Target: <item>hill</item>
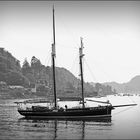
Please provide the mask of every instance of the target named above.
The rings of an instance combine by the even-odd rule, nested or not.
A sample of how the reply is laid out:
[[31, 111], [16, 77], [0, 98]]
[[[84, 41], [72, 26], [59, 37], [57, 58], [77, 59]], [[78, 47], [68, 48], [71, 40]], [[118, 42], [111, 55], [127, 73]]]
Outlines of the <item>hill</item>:
[[117, 92], [122, 93], [120, 92], [125, 93], [129, 93], [127, 92], [132, 93], [140, 93], [140, 75], [138, 75], [136, 76], [126, 83], [122, 83], [122, 84], [114, 82], [111, 82], [103, 83], [103, 85], [107, 85], [112, 86], [113, 89], [116, 89]]
[[26, 81], [26, 77], [24, 77], [21, 70], [20, 61], [15, 58], [12, 54], [5, 50], [3, 49], [5, 48], [0, 48], [0, 81], [3, 81], [10, 85], [20, 85], [24, 82], [22, 81]]
[[[24, 92], [26, 95], [26, 97], [30, 97], [28, 95], [32, 95], [32, 91], [26, 89], [29, 89], [36, 87], [36, 93], [34, 93], [35, 97], [46, 96], [52, 96], [51, 92], [52, 88], [52, 68], [48, 66], [47, 67], [41, 64], [40, 60], [34, 56], [31, 58], [31, 62], [27, 62], [26, 58], [22, 66], [20, 65], [20, 61], [15, 58], [12, 54], [2, 48], [0, 48], [0, 80], [2, 83], [5, 82], [7, 86], [7, 87], [12, 86], [21, 86], [25, 88], [26, 90], [25, 91], [21, 90], [21, 94]], [[74, 76], [71, 72], [64, 68], [56, 67], [56, 79], [57, 95], [62, 97], [67, 96], [74, 96], [78, 97], [81, 96], [81, 90], [80, 79]], [[95, 86], [87, 82], [88, 83], [84, 83], [85, 95], [88, 96], [97, 96], [99, 90], [98, 88], [102, 89], [103, 92], [99, 92], [100, 94], [104, 95], [113, 93], [111, 87], [107, 86], [102, 86], [100, 83]], [[9, 93], [13, 93], [10, 88], [10, 92], [5, 92], [9, 95], [6, 96], [9, 97], [12, 95]], [[17, 97], [17, 98], [20, 97], [20, 90], [14, 92], [18, 92]], [[15, 93], [14, 98], [16, 98], [16, 94]], [[1, 95], [4, 95], [4, 91], [3, 94]], [[23, 96], [22, 94], [21, 97]]]

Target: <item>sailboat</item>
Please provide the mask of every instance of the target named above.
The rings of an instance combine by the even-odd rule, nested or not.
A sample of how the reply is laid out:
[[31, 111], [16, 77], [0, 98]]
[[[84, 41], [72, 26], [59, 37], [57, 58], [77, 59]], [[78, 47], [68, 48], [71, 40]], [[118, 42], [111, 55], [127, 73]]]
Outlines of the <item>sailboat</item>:
[[22, 102], [18, 102], [19, 107], [18, 108], [18, 112], [26, 118], [48, 119], [76, 119], [101, 118], [106, 118], [111, 117], [111, 113], [114, 108], [110, 102], [101, 102], [106, 104], [103, 106], [89, 107], [85, 106], [84, 90], [83, 68], [83, 63], [82, 63], [84, 55], [83, 52], [83, 40], [81, 37], [81, 45], [79, 49], [79, 60], [80, 68], [81, 86], [81, 99], [79, 102], [79, 107], [74, 107], [68, 108], [66, 104], [64, 108], [58, 106], [58, 102], [56, 88], [55, 66], [55, 59], [56, 55], [55, 46], [56, 48], [55, 39], [55, 23], [54, 6], [53, 9], [53, 40], [51, 58], [52, 56], [52, 63], [53, 81], [53, 88], [54, 100], [52, 101], [48, 101], [46, 106], [37, 106], [33, 105], [29, 107], [23, 108], [22, 106], [29, 103], [33, 103], [32, 102], [26, 101]]

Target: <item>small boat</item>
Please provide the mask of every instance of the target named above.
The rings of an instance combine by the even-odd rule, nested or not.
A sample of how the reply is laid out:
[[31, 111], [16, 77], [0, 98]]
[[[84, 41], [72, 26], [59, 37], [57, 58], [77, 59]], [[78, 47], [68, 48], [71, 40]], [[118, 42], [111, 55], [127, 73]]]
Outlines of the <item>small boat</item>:
[[[93, 118], [91, 119], [98, 118], [106, 118], [111, 117], [111, 112], [114, 108], [110, 102], [109, 101], [105, 102], [102, 101], [101, 103], [105, 103], [103, 106], [89, 107], [85, 105], [86, 101], [84, 97], [84, 86], [83, 69], [82, 60], [84, 56], [83, 51], [83, 41], [82, 37], [80, 40], [81, 45], [79, 49], [79, 62], [80, 66], [81, 88], [81, 98], [77, 99], [76, 101], [78, 102], [79, 106], [76, 106], [69, 108], [66, 104], [65, 107], [60, 107], [58, 106], [58, 102], [61, 102], [61, 100], [58, 100], [57, 95], [56, 87], [55, 68], [55, 59], [56, 55], [55, 46], [56, 48], [55, 41], [55, 23], [54, 6], [53, 8], [53, 35], [52, 54], [51, 52], [52, 59], [52, 63], [53, 81], [53, 90], [54, 100], [50, 101], [43, 100], [41, 101], [36, 101], [36, 103], [44, 102], [45, 104], [45, 106], [35, 105], [32, 101], [16, 102], [19, 106], [18, 108], [18, 112], [26, 118], [31, 118], [36, 119], [34, 118], [41, 119], [84, 119]], [[30, 107], [22, 107], [25, 106], [28, 104], [32, 104], [31, 105]], [[96, 102], [98, 101], [91, 100], [87, 100], [90, 101]], [[71, 100], [75, 101], [74, 99]]]

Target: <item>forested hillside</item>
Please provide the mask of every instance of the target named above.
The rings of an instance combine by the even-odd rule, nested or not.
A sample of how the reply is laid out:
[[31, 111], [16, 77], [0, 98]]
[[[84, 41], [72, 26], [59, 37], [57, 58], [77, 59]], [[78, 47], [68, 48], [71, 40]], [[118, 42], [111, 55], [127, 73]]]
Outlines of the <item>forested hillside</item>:
[[13, 55], [12, 57], [12, 54], [7, 51], [4, 50], [4, 48], [0, 48], [0, 81], [4, 81], [5, 82], [9, 85], [24, 85], [22, 84], [26, 83], [27, 78], [23, 76], [21, 69], [20, 62], [21, 61], [17, 60]]
[[[0, 48], [0, 80], [2, 83], [5, 82], [7, 86], [21, 86], [27, 89], [36, 87], [37, 91], [35, 94], [37, 94], [37, 96], [41, 96], [41, 95], [45, 96], [53, 93], [51, 92], [52, 88], [52, 68], [48, 66], [43, 66], [45, 65], [41, 64], [40, 60], [34, 56], [32, 57], [30, 62], [28, 62], [26, 58], [23, 63], [21, 67], [20, 62], [19, 60], [18, 60], [10, 53], [3, 48]], [[57, 95], [60, 96], [81, 96], [81, 90], [80, 79], [74, 76], [71, 72], [64, 68], [62, 68], [56, 67], [56, 79]], [[111, 87], [107, 86], [103, 86], [100, 84], [95, 84], [95, 86], [94, 86], [89, 83], [84, 83], [84, 87], [86, 96], [95, 96], [99, 95], [98, 92], [102, 95], [111, 94], [113, 94]], [[100, 89], [102, 89], [102, 92], [100, 92]]]
[[122, 93], [120, 92], [125, 93], [140, 93], [140, 75], [138, 75], [136, 76], [129, 81], [125, 83], [121, 83], [120, 85], [120, 83], [112, 82], [104, 83], [104, 85], [108, 85], [113, 87], [112, 88], [116, 89], [117, 92]]

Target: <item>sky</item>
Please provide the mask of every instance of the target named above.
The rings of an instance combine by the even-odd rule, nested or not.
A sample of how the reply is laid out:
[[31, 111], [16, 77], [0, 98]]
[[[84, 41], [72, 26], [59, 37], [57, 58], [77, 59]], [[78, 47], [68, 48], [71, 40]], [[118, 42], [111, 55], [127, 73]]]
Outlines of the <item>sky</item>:
[[56, 45], [56, 66], [65, 68], [72, 72], [77, 78], [79, 74], [79, 57], [80, 37], [83, 37], [84, 49], [84, 80], [87, 82], [110, 82], [114, 81], [120, 83], [128, 82], [132, 78], [140, 74], [140, 1], [0, 1], [0, 47], [4, 48], [20, 61], [21, 67], [26, 57], [30, 63], [32, 56], [36, 56], [40, 60], [42, 64], [46, 66], [51, 65], [51, 45], [53, 42], [52, 7], [54, 4], [55, 10]]

